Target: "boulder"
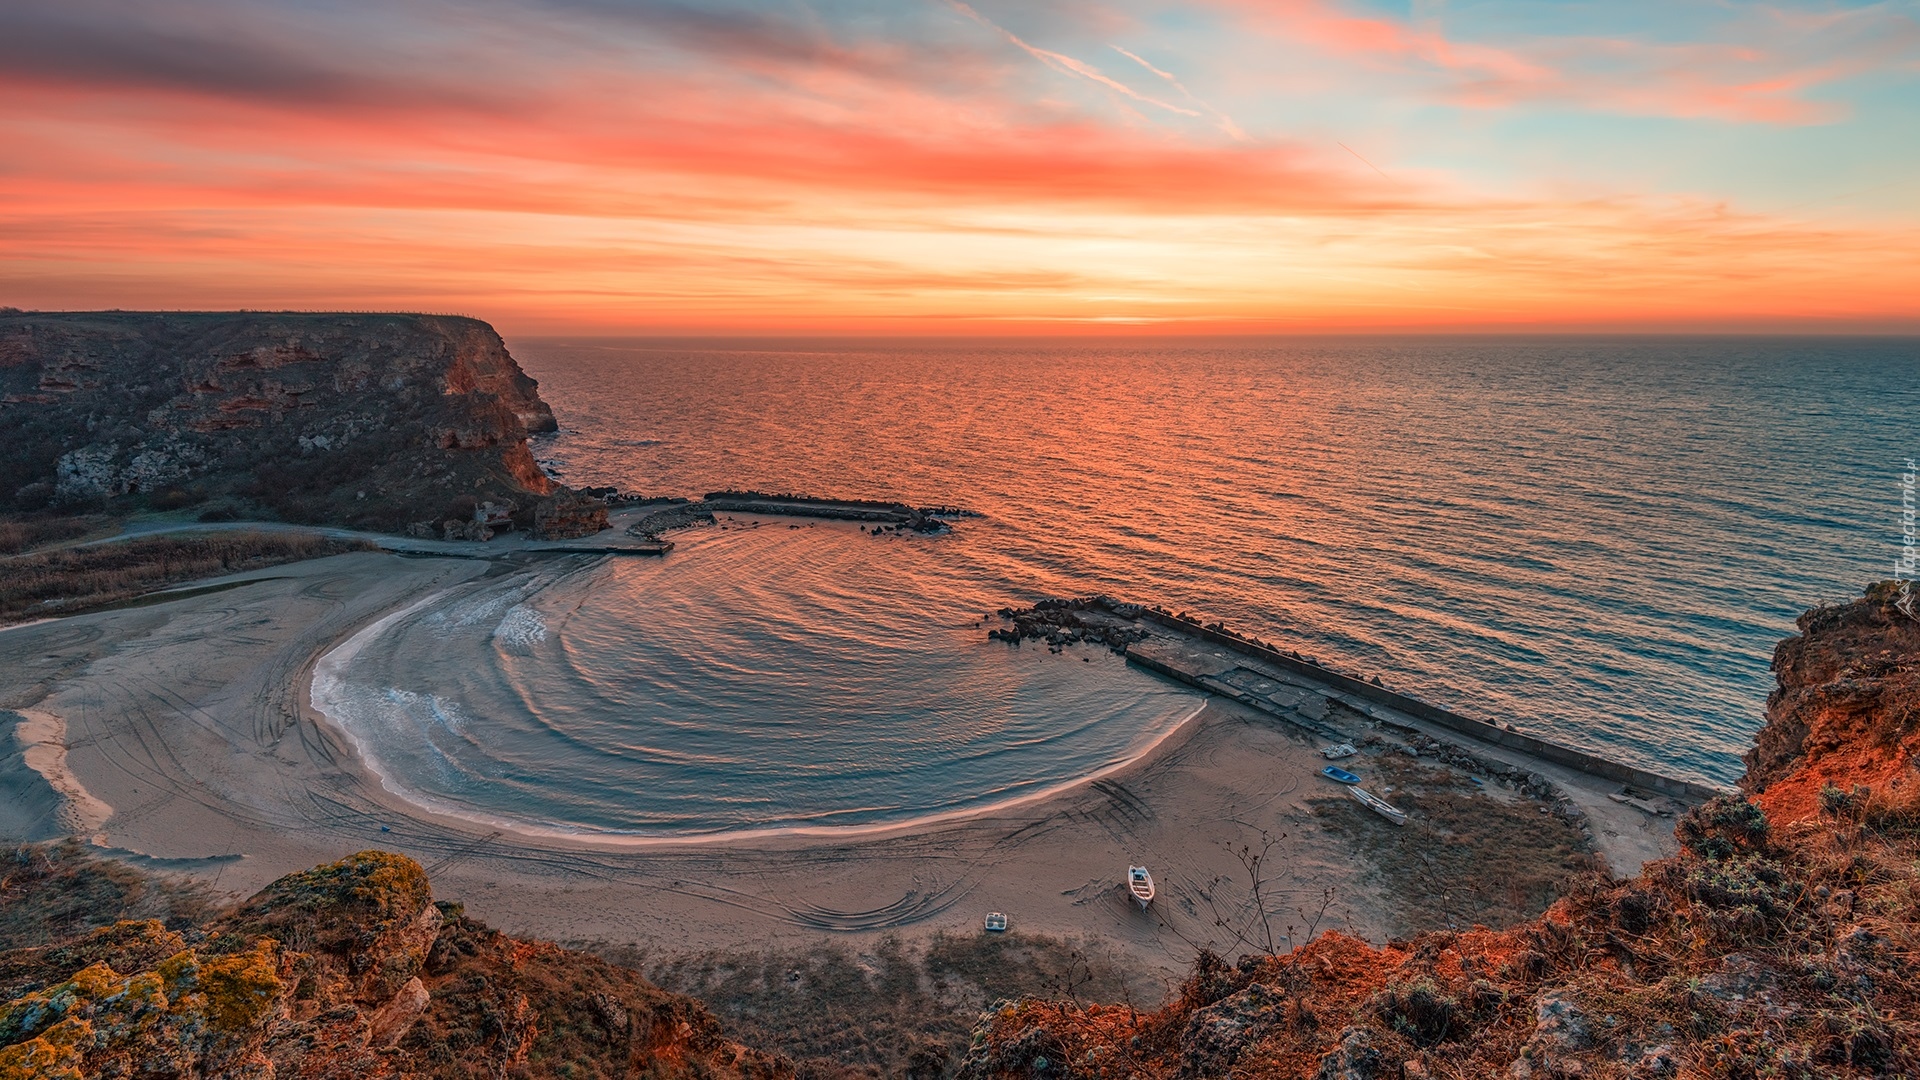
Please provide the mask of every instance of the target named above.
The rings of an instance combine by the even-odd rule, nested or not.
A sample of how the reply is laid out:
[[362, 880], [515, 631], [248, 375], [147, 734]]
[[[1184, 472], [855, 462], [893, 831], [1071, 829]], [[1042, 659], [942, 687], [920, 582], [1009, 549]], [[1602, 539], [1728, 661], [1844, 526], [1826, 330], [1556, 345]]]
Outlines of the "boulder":
[[542, 500], [535, 506], [534, 527], [535, 536], [541, 539], [568, 539], [592, 535], [608, 528], [608, 509], [605, 501], [570, 491], [563, 492]]
[[1246, 1048], [1259, 1040], [1280, 1019], [1284, 996], [1262, 984], [1256, 983], [1194, 1013], [1189, 1020], [1182, 1036], [1181, 1078], [1223, 1077]]
[[1387, 1066], [1385, 1058], [1376, 1045], [1376, 1035], [1369, 1027], [1355, 1026], [1344, 1029], [1335, 1048], [1323, 1057], [1315, 1080], [1378, 1080], [1385, 1075]]

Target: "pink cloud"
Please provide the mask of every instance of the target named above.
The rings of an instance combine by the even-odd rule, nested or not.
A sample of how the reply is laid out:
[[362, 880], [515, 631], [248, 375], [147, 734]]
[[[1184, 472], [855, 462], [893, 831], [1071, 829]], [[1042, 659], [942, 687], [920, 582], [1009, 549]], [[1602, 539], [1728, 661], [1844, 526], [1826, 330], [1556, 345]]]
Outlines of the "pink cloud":
[[1245, 24], [1287, 42], [1312, 46], [1372, 69], [1425, 78], [1441, 99], [1477, 109], [1553, 104], [1600, 112], [1780, 124], [1828, 123], [1845, 115], [1845, 105], [1806, 96], [1821, 86], [1871, 70], [1914, 64], [1920, 57], [1920, 22], [1886, 5], [1844, 12], [1806, 14], [1765, 7], [1723, 29], [1726, 40], [1681, 43], [1584, 36], [1536, 37], [1494, 44], [1453, 40], [1433, 24], [1349, 12], [1336, 0], [1217, 0]]

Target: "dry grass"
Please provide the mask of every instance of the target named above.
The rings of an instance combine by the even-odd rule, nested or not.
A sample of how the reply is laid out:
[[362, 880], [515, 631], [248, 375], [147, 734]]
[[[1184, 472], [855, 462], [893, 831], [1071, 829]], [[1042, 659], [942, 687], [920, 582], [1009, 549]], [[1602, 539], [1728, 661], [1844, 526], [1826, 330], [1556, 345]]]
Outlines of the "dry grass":
[[1090, 1002], [1121, 1002], [1142, 990], [1126, 986], [1123, 966], [1107, 952], [1085, 943], [1017, 933], [991, 934], [939, 934], [922, 949], [910, 949], [891, 937], [861, 949], [831, 945], [776, 951], [718, 950], [689, 955], [651, 956], [626, 948], [599, 946], [592, 950], [614, 962], [642, 969], [657, 986], [700, 999], [720, 1019], [733, 1039], [795, 1059], [801, 1077], [822, 1080], [874, 1077], [932, 1078], [949, 1075], [967, 1050], [969, 1036], [985, 1008], [1003, 1000], [1042, 996]]
[[105, 526], [107, 519], [99, 515], [86, 516], [42, 517], [26, 517], [0, 523], [0, 555], [14, 555], [43, 544], [84, 536]]
[[[1508, 930], [1429, 933], [1382, 951], [1331, 934], [1294, 953], [1231, 967], [1204, 956], [1176, 1002], [1125, 1023], [1113, 1010], [1028, 1002], [991, 1016], [966, 1074], [972, 1080], [1034, 1075], [1033, 1059], [1126, 1062], [1121, 1074], [1147, 1079], [1227, 1074], [1248, 1080], [1349, 1075], [1321, 1064], [1330, 1058], [1376, 1063], [1361, 1075], [1388, 1076], [1409, 1061], [1433, 1078], [1530, 1077], [1678, 1077], [1742, 1080], [1910, 1076], [1920, 1069], [1920, 837], [1912, 827], [1913, 791], [1872, 788], [1832, 799], [1828, 817], [1775, 830], [1755, 805], [1735, 796], [1713, 800], [1679, 822], [1682, 851], [1627, 881], [1583, 877], [1540, 920]], [[1233, 1042], [1209, 1041], [1196, 1020], [1227, 1007], [1228, 999], [1250, 1001]]]
[[0, 857], [0, 952], [61, 941], [122, 919], [157, 919], [176, 927], [202, 921], [215, 909], [207, 893], [190, 883], [156, 876], [87, 853], [77, 842], [71, 841], [20, 846]]
[[155, 590], [198, 579], [371, 548], [366, 542], [277, 533], [239, 532], [196, 536], [162, 537], [12, 556], [0, 563], [0, 623], [73, 612], [118, 603]]
[[1404, 828], [1392, 826], [1348, 798], [1315, 800], [1313, 811], [1324, 827], [1346, 838], [1371, 865], [1373, 882], [1393, 900], [1403, 934], [1471, 926], [1506, 927], [1537, 916], [1564, 893], [1570, 881], [1596, 867], [1590, 849], [1577, 827], [1528, 799], [1501, 800], [1477, 789], [1455, 772], [1422, 764], [1401, 754], [1388, 753], [1369, 762], [1395, 789], [1390, 800], [1411, 812], [1413, 820]]

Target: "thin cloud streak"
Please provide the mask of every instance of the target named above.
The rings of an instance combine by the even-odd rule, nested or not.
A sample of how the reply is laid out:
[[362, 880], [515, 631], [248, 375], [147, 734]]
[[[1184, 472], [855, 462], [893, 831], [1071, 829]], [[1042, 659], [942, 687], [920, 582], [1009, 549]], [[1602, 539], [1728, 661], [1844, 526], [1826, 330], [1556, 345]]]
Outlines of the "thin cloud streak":
[[1066, 55], [1033, 46], [999, 25], [986, 18], [962, 0], [947, 0], [950, 6], [983, 26], [1000, 34], [1013, 44], [1052, 69], [1091, 81], [1132, 99], [1181, 115], [1198, 118], [1200, 113], [1144, 95], [1098, 71], [1096, 67]]
[[1238, 141], [1251, 141], [1244, 131], [1228, 116], [1193, 94], [1176, 76], [1155, 66], [1134, 53], [1118, 45], [1110, 45], [1114, 50], [1137, 63], [1151, 73], [1162, 78], [1213, 117], [1222, 131]]

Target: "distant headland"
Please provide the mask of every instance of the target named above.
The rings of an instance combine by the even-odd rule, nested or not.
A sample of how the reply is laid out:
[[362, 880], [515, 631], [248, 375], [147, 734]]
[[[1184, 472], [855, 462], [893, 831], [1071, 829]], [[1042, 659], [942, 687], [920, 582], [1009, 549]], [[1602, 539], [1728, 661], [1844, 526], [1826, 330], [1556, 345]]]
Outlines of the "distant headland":
[[604, 528], [604, 509], [542, 473], [527, 444], [528, 434], [557, 430], [553, 412], [490, 325], [470, 318], [410, 314], [172, 313], [111, 311], [84, 313], [0, 313], [0, 417], [12, 434], [0, 447], [0, 473], [9, 478], [0, 508], [15, 511], [196, 511], [206, 521], [261, 518], [438, 536], [446, 523], [486, 525], [488, 518], [562, 537]]

